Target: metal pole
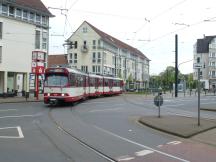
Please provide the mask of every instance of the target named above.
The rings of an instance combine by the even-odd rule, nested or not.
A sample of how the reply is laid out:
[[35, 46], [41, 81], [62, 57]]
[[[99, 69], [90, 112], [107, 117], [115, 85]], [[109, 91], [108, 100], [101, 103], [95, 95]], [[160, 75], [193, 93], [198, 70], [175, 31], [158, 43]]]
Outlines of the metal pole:
[[36, 76], [36, 100], [39, 100], [39, 77], [37, 73]]
[[178, 36], [176, 33], [175, 38], [175, 97], [178, 97]]
[[200, 126], [200, 68], [198, 68], [198, 126]]
[[158, 116], [160, 119], [160, 95], [158, 94], [159, 103], [159, 107], [157, 108], [159, 108], [159, 112]]

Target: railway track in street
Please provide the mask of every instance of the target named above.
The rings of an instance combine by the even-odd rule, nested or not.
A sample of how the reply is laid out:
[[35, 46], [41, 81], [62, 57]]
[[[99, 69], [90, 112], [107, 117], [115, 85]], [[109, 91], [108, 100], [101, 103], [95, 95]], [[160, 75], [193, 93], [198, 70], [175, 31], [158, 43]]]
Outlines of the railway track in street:
[[85, 148], [93, 152], [99, 156], [99, 157], [104, 159], [109, 162], [118, 162], [118, 161], [102, 152], [99, 150], [90, 145], [74, 135], [70, 132], [68, 131], [54, 119], [51, 112], [52, 112], [52, 109], [49, 109], [49, 111], [48, 115], [51, 120], [56, 126], [57, 130], [58, 129], [67, 135], [71, 137], [71, 139], [77, 142]]

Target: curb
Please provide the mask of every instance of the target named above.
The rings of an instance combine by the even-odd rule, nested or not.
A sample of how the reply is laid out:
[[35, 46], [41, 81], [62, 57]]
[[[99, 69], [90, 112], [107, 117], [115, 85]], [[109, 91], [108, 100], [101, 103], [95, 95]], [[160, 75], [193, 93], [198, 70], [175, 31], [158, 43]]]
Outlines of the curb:
[[206, 132], [208, 131], [216, 128], [216, 126], [214, 126], [210, 128], [203, 130], [193, 133], [189, 134], [190, 135], [185, 135], [177, 133], [162, 129], [158, 127], [156, 127], [150, 124], [146, 123], [141, 120], [141, 119], [142, 118], [138, 119], [138, 122], [144, 125], [159, 131], [169, 134], [179, 137], [184, 138], [190, 138], [201, 133]]

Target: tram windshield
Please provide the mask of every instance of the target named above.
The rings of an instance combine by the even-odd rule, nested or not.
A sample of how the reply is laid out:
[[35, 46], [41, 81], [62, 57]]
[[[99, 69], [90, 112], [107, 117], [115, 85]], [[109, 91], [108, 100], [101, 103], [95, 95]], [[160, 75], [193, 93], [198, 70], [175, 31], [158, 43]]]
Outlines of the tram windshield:
[[63, 87], [68, 85], [68, 77], [64, 74], [50, 74], [46, 76], [45, 81], [45, 86], [58, 86]]

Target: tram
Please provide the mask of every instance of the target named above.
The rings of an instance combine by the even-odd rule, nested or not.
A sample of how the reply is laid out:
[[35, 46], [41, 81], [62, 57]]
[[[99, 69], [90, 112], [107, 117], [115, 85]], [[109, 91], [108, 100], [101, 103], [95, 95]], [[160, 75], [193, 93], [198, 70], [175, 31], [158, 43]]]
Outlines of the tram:
[[55, 68], [48, 68], [45, 70], [44, 93], [44, 103], [46, 104], [55, 105], [63, 103], [72, 102], [70, 103], [75, 102], [80, 100], [84, 100], [90, 97], [96, 97], [104, 95], [112, 95], [121, 94], [123, 90], [123, 79], [108, 76], [104, 76], [93, 74], [88, 74], [73, 68], [69, 68], [57, 67]]

